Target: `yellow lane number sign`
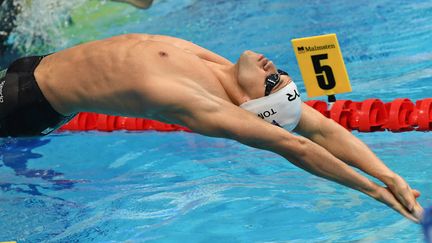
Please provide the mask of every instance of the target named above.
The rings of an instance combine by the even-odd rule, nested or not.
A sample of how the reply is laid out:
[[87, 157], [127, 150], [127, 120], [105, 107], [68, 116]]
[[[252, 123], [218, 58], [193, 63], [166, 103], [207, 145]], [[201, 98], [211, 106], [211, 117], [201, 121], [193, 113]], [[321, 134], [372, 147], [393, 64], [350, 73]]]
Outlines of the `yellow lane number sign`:
[[335, 34], [328, 34], [326, 35], [316, 36], [303, 38], [293, 39], [292, 43], [301, 73], [302, 77], [304, 81], [308, 97], [313, 97], [326, 95], [330, 96], [341, 93], [351, 92], [351, 87], [341, 51]]

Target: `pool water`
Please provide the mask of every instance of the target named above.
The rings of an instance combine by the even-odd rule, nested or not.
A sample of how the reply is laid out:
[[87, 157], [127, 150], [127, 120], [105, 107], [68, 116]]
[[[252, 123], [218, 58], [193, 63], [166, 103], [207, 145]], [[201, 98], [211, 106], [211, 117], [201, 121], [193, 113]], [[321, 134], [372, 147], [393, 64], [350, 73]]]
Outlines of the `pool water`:
[[[106, 133], [91, 132], [54, 134], [44, 138], [2, 140], [0, 147], [0, 241], [15, 240], [22, 242], [372, 242], [423, 242], [420, 226], [412, 223], [385, 206], [362, 194], [304, 172], [277, 155], [248, 147], [231, 140], [211, 138], [184, 132], [167, 133], [147, 132], [140, 133], [120, 132]], [[235, 61], [243, 49], [250, 49], [263, 53], [291, 74], [306, 97], [290, 41], [294, 38], [336, 32], [340, 43], [354, 92], [338, 96], [339, 99], [362, 100], [373, 97], [388, 101], [402, 97], [418, 100], [432, 96], [432, 3], [428, 1], [361, 1], [357, 3], [339, 0], [325, 1], [287, 1], [283, 0], [261, 1], [224, 1], [160, 0], [151, 9], [143, 11], [115, 3], [97, 5], [101, 12], [109, 8], [125, 11], [102, 17], [92, 23], [75, 21], [74, 26], [61, 27], [68, 46], [82, 42], [84, 37], [72, 31], [84, 31], [97, 27], [100, 31], [84, 38], [96, 39], [128, 32], [158, 33], [181, 37], [195, 42]], [[421, 191], [420, 203], [425, 206], [432, 205], [432, 189], [429, 182], [432, 177], [432, 137], [430, 133], [415, 132], [397, 133], [384, 132], [372, 133], [354, 133], [367, 143], [387, 165], [406, 179], [412, 187]], [[78, 16], [89, 9], [84, 5], [75, 7], [73, 14]], [[129, 21], [111, 24], [110, 18], [118, 19], [123, 13]], [[50, 50], [64, 48], [63, 43], [46, 48]]]

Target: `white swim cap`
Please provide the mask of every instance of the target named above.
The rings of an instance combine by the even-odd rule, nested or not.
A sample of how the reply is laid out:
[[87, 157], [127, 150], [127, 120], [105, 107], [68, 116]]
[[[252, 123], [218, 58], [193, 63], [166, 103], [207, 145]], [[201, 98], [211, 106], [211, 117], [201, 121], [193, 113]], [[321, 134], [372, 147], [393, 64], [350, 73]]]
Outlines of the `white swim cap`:
[[296, 127], [299, 121], [301, 116], [301, 112], [302, 108], [300, 96], [297, 87], [293, 81], [292, 81], [283, 88], [272, 94], [257, 99], [251, 100], [240, 105], [240, 107], [257, 115], [261, 118], [275, 125], [282, 127], [286, 130], [291, 131]]

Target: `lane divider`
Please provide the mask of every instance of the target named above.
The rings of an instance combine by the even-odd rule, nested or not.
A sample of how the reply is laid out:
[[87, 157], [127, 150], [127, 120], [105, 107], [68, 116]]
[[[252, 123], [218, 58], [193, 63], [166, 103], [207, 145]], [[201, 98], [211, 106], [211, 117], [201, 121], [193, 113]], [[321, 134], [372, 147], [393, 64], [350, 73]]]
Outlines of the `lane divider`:
[[[362, 132], [388, 131], [395, 132], [420, 131], [432, 131], [432, 98], [428, 98], [414, 102], [407, 98], [399, 98], [387, 103], [380, 100], [372, 98], [359, 102], [348, 100], [338, 100], [330, 106], [325, 101], [310, 100], [305, 103], [349, 130], [356, 130]], [[63, 131], [89, 131], [94, 130], [108, 132], [117, 130], [138, 131], [152, 130], [159, 131], [183, 131], [192, 132], [188, 128], [173, 124], [168, 124], [153, 120], [109, 115], [85, 112], [82, 112], [58, 130]]]
[[337, 122], [348, 130], [357, 130], [361, 132], [371, 132], [388, 130], [393, 132], [420, 131], [432, 131], [432, 98], [415, 101], [415, 105], [409, 98], [398, 98], [391, 102], [385, 103], [378, 99], [368, 99], [361, 102], [357, 102], [349, 100], [339, 100], [334, 103], [329, 111], [327, 102], [315, 100], [304, 102], [327, 117]]
[[173, 124], [168, 124], [153, 120], [141, 118], [124, 117], [120, 116], [114, 116], [102, 114], [86, 112], [81, 112], [70, 121], [60, 128], [59, 131], [96, 131], [111, 132], [116, 130], [139, 131], [153, 130], [158, 131], [163, 131], [167, 132], [172, 131], [184, 131], [191, 132], [188, 128]]

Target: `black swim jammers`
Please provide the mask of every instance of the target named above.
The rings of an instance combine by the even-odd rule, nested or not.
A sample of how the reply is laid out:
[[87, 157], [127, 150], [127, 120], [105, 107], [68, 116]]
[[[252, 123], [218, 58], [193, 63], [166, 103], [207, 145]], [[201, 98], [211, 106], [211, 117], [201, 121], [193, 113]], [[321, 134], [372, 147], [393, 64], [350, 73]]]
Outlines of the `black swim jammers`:
[[8, 69], [0, 72], [0, 137], [24, 137], [43, 136], [53, 131], [74, 117], [72, 116], [64, 116], [53, 109], [42, 93], [34, 77], [34, 71], [44, 56], [33, 56], [31, 57], [25, 57], [17, 60], [10, 65]]

